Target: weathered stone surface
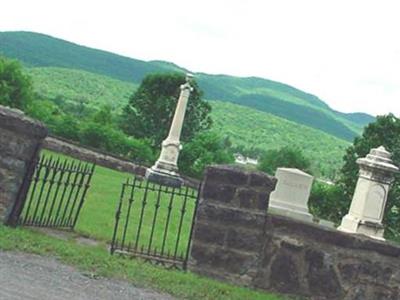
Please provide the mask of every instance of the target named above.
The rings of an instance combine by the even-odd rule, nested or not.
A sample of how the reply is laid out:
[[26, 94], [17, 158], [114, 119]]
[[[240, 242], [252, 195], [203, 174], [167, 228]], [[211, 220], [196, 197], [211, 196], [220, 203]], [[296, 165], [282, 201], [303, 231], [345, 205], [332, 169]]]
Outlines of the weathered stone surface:
[[[259, 204], [260, 199], [268, 199], [270, 194], [270, 186], [254, 183], [259, 179], [250, 180], [245, 185], [243, 178], [235, 184], [230, 180], [211, 177], [206, 174], [206, 180], [198, 210], [191, 254], [192, 271], [247, 286], [299, 295], [314, 300], [354, 300], [399, 299], [400, 275], [400, 246], [375, 240], [363, 236], [347, 234], [334, 229], [294, 220], [285, 217], [267, 214], [262, 208], [264, 203]], [[230, 201], [221, 201], [225, 196], [218, 192], [218, 185], [233, 187], [236, 191], [235, 197]], [[228, 177], [238, 173], [234, 169], [231, 175], [226, 167], [219, 173], [215, 166], [212, 170], [214, 177], [221, 173]], [[244, 172], [248, 178], [252, 178], [253, 174]], [[211, 191], [206, 190], [211, 186]], [[258, 174], [253, 178], [259, 178]], [[208, 182], [212, 178], [216, 180]]]
[[11, 217], [11, 213], [18, 214], [27, 192], [27, 186], [23, 187], [24, 179], [29, 180], [28, 170], [36, 155], [42, 140], [47, 135], [47, 129], [39, 122], [29, 119], [21, 112], [13, 110], [0, 106], [0, 222], [8, 222]]
[[239, 228], [229, 228], [227, 233], [226, 242], [226, 246], [231, 249], [240, 250], [250, 252], [259, 252], [263, 244], [263, 227], [256, 231], [256, 230], [249, 231], [247, 230], [243, 230]]
[[216, 184], [229, 184], [239, 186], [246, 185], [248, 180], [248, 174], [241, 169], [230, 166], [210, 166], [206, 168], [206, 177], [205, 182], [212, 182]]
[[207, 199], [225, 203], [231, 202], [234, 198], [234, 197], [236, 190], [235, 186], [222, 184], [216, 184], [208, 181], [204, 184], [203, 189], [203, 197]]
[[142, 176], [144, 176], [146, 172], [146, 167], [138, 165], [132, 162], [119, 157], [114, 156], [108, 153], [102, 153], [101, 151], [80, 146], [70, 141], [63, 140], [57, 139], [53, 137], [47, 137], [44, 142], [44, 148], [68, 155], [78, 159], [94, 163], [109, 168], [125, 172], [136, 174]]
[[270, 282], [271, 288], [281, 292], [288, 293], [294, 293], [298, 291], [300, 287], [299, 276], [299, 271], [298, 267], [292, 257], [288, 255], [282, 253], [277, 255], [274, 259], [271, 265]]
[[5, 129], [16, 133], [16, 135], [20, 135], [27, 136], [31, 138], [36, 138], [41, 140], [47, 136], [48, 132], [47, 128], [40, 122], [32, 119], [24, 115], [22, 111], [17, 110], [8, 108], [0, 105], [0, 123], [3, 130]]
[[249, 186], [253, 188], [259, 188], [257, 187], [266, 188], [270, 191], [274, 191], [277, 181], [277, 179], [265, 173], [261, 172], [253, 172], [249, 174]]
[[327, 254], [323, 252], [316, 249], [310, 249], [306, 251], [305, 259], [308, 264], [307, 278], [309, 289], [312, 295], [315, 295], [328, 297], [328, 299], [332, 299], [341, 298], [343, 292], [337, 275], [331, 262], [329, 262], [325, 257]]
[[254, 189], [246, 188], [239, 188], [237, 192], [237, 196], [239, 200], [239, 204], [241, 208], [251, 209], [256, 208], [258, 208], [258, 193]]
[[225, 237], [227, 233], [225, 229], [218, 226], [202, 223], [195, 227], [194, 234], [195, 238], [203, 243], [210, 243], [216, 245], [224, 245], [225, 239]]
[[198, 210], [197, 217], [200, 222], [206, 220], [216, 222], [224, 225], [239, 226], [243, 228], [263, 228], [265, 221], [265, 215], [250, 212], [241, 210], [236, 208], [222, 207], [218, 207], [217, 205], [209, 204], [207, 205], [201, 205]]
[[219, 269], [223, 273], [229, 273], [237, 275], [242, 275], [246, 273], [254, 264], [257, 259], [253, 254], [244, 253], [236, 251], [229, 250], [218, 247], [211, 247], [207, 245], [194, 241], [191, 253], [191, 259], [195, 260], [197, 265], [204, 267], [207, 266], [212, 269], [212, 272]]

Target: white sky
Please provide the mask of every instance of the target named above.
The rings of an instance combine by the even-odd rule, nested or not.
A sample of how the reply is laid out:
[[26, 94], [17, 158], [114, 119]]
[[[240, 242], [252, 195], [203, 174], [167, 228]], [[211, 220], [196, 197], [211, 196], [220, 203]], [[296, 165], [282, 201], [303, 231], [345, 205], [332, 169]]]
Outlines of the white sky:
[[164, 60], [173, 62], [192, 71], [243, 76], [258, 76], [289, 84], [318, 96], [333, 108], [345, 112], [363, 111], [374, 115], [392, 112], [400, 116], [400, 1], [396, 0], [292, 0], [225, 0], [168, 0], [126, 0], [101, 1], [69, 0], [2, 0], [0, 7], [0, 31], [21, 30], [41, 32], [80, 44], [113, 52], [142, 60]]

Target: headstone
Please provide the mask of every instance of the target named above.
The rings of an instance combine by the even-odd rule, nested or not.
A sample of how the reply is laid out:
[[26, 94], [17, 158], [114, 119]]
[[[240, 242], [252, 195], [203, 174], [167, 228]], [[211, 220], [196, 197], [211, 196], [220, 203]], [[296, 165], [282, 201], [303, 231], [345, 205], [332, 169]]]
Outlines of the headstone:
[[275, 191], [271, 194], [270, 199], [268, 212], [274, 214], [281, 215], [305, 221], [312, 222], [313, 218], [308, 209], [308, 198], [309, 198], [314, 177], [300, 170], [291, 168], [278, 168], [275, 175], [278, 181]]
[[187, 74], [186, 83], [180, 86], [181, 91], [168, 136], [162, 143], [162, 147], [159, 159], [156, 162], [153, 166], [146, 171], [146, 178], [151, 181], [175, 187], [179, 187], [182, 185], [183, 181], [178, 172], [177, 164], [180, 148], [181, 150], [180, 137], [187, 105], [190, 93], [193, 89], [190, 84], [190, 82], [193, 76], [191, 74]]
[[382, 223], [388, 194], [390, 186], [394, 179], [393, 175], [399, 171], [399, 168], [392, 164], [391, 154], [382, 146], [371, 150], [369, 154], [364, 158], [357, 159], [357, 163], [360, 167], [359, 177], [349, 212], [342, 220], [341, 224], [338, 229], [345, 232], [364, 234], [373, 238], [383, 240], [384, 229]]

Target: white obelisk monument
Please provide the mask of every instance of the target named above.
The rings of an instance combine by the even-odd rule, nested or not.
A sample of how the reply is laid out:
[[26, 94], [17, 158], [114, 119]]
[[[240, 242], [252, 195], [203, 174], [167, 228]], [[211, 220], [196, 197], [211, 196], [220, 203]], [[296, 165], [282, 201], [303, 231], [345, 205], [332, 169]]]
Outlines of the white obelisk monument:
[[187, 104], [190, 94], [193, 89], [190, 84], [193, 75], [187, 73], [186, 78], [186, 83], [180, 86], [180, 94], [173, 119], [168, 136], [162, 143], [162, 147], [160, 157], [153, 166], [146, 171], [146, 178], [151, 181], [175, 187], [180, 187], [183, 181], [179, 175], [177, 164], [180, 148], [181, 150], [180, 137], [182, 128], [186, 110]]

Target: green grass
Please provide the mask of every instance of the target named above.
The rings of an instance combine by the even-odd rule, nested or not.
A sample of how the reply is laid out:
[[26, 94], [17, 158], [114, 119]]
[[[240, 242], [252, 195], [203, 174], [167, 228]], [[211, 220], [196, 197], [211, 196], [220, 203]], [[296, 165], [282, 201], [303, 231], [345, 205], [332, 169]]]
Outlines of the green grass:
[[[164, 269], [142, 261], [138, 259], [126, 259], [117, 255], [111, 256], [108, 250], [108, 245], [111, 240], [114, 225], [116, 208], [119, 202], [122, 183], [128, 178], [132, 178], [131, 174], [120, 172], [99, 166], [97, 165], [88, 194], [76, 227], [77, 234], [96, 239], [100, 242], [100, 246], [90, 246], [78, 244], [71, 237], [67, 241], [45, 235], [30, 229], [22, 228], [13, 229], [0, 225], [0, 249], [35, 253], [42, 255], [49, 255], [57, 257], [63, 262], [77, 267], [82, 271], [97, 275], [127, 280], [140, 287], [151, 288], [185, 299], [283, 299], [282, 297], [225, 284], [190, 273]], [[144, 213], [141, 239], [138, 245], [147, 245], [154, 216], [154, 209], [158, 194], [157, 185], [155, 191], [146, 195], [148, 212]], [[153, 245], [160, 249], [167, 212], [170, 198], [162, 197], [160, 201], [160, 207], [157, 219], [162, 230], [155, 231]], [[179, 253], [186, 250], [191, 220], [193, 215], [194, 201], [189, 201], [186, 208], [187, 213], [182, 226], [182, 233], [179, 246]], [[142, 205], [143, 191], [139, 191], [133, 202], [131, 212], [136, 211], [135, 219], [129, 218], [131, 223], [126, 235], [133, 242], [137, 227], [131, 225], [137, 225]], [[174, 249], [180, 219], [178, 215], [172, 215], [166, 249]], [[121, 221], [125, 219], [131, 193], [131, 189], [126, 189], [123, 203], [124, 207]], [[41, 153], [56, 158], [75, 160], [64, 155], [45, 150]], [[182, 198], [178, 197], [174, 200], [174, 207], [182, 209]], [[123, 229], [124, 222], [121, 222], [121, 229]], [[122, 234], [123, 230], [118, 231]]]
[[0, 225], [0, 249], [4, 251], [19, 251], [33, 253], [46, 256], [54, 256], [64, 263], [75, 266], [81, 271], [95, 275], [126, 280], [132, 283], [136, 286], [153, 289], [161, 292], [170, 294], [178, 298], [185, 299], [235, 299], [239, 300], [246, 299], [262, 300], [284, 299], [282, 296], [264, 293], [244, 288], [237, 287], [219, 282], [199, 276], [189, 272], [185, 273], [179, 271], [169, 270], [146, 263], [136, 259], [127, 259], [117, 256], [110, 256], [104, 245], [94, 246], [89, 246], [76, 243], [73, 239], [65, 240], [48, 236], [32, 230], [24, 228], [18, 228], [14, 229]]
[[[126, 186], [122, 200], [120, 220], [116, 237], [120, 247], [123, 239], [125, 248], [149, 249], [155, 251], [184, 257], [186, 253], [193, 216], [197, 191], [190, 189], [186, 190], [189, 196], [185, 204], [184, 197], [186, 189], [176, 190], [181, 195], [175, 195], [171, 203], [171, 188], [166, 189], [154, 184], [148, 184], [151, 189], [145, 193], [147, 181], [137, 181], [133, 192], [131, 185]], [[122, 185], [127, 179], [132, 179], [133, 175], [98, 166], [96, 166], [88, 193], [75, 229], [79, 234], [111, 244], [114, 227], [116, 210], [120, 200]], [[51, 190], [48, 205], [44, 206], [48, 189], [46, 185], [38, 207], [39, 215], [43, 211], [45, 216], [50, 209], [53, 197], [56, 193], [56, 187]], [[42, 153], [49, 157], [74, 160], [66, 156], [45, 150]], [[39, 199], [41, 183], [39, 183], [34, 194], [34, 199]], [[64, 211], [67, 196], [62, 205], [61, 211]], [[35, 211], [36, 204], [31, 206], [31, 211]], [[57, 199], [61, 198], [62, 193], [58, 192]], [[169, 211], [168, 207], [172, 207], [169, 219], [168, 217]], [[160, 206], [156, 215], [156, 205]], [[25, 215], [29, 200], [23, 213]], [[182, 218], [182, 209], [186, 210]], [[31, 185], [31, 193], [35, 185]], [[55, 208], [60, 204], [56, 201]], [[54, 178], [59, 180], [59, 174]], [[143, 207], [144, 199], [146, 203]]]

